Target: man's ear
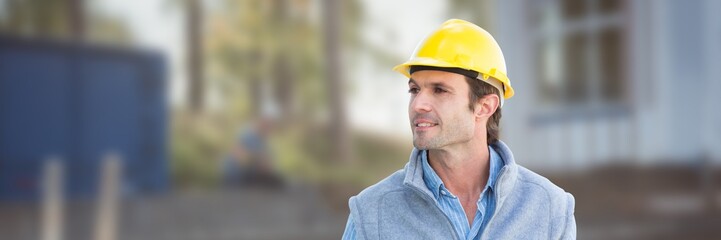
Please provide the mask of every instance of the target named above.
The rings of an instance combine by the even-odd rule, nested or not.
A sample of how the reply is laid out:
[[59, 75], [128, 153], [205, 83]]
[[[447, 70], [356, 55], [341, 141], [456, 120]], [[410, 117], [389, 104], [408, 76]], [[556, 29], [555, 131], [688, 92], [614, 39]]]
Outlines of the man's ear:
[[500, 99], [498, 95], [494, 94], [488, 94], [478, 99], [475, 105], [474, 115], [479, 119], [486, 118], [490, 118], [497, 109], [500, 103]]

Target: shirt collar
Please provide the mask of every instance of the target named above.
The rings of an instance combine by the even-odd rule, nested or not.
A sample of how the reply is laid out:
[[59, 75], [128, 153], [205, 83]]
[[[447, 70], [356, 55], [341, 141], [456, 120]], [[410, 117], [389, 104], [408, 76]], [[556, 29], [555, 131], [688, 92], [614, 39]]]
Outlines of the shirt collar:
[[440, 192], [444, 187], [441, 179], [440, 178], [431, 167], [428, 161], [427, 154], [428, 154], [427, 150], [423, 150], [419, 156], [421, 159], [422, 163], [423, 175], [423, 179], [427, 188], [430, 190], [436, 200], [440, 197]]
[[[444, 185], [442, 181], [430, 165], [428, 161], [428, 150], [422, 150], [418, 157], [421, 158], [423, 173], [423, 180], [426, 186], [430, 191], [433, 195], [436, 200], [441, 196], [441, 191], [446, 190]], [[499, 173], [504, 164], [503, 160], [497, 152], [493, 148], [489, 146], [489, 158], [490, 162], [489, 171], [489, 178], [484, 189], [490, 188], [493, 192], [494, 191], [496, 180]]]
[[486, 188], [491, 188], [494, 192], [495, 190], [495, 186], [497, 179], [499, 173], [504, 165], [503, 159], [500, 156], [491, 146], [489, 146], [490, 158], [489, 176], [489, 180], [487, 181]]

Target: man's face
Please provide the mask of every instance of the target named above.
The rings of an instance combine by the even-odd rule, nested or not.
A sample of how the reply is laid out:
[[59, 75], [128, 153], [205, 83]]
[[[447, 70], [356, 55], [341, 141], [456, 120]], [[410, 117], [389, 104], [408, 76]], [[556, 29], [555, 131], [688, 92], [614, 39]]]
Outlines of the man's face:
[[454, 144], [467, 142], [474, 138], [475, 126], [475, 116], [469, 108], [469, 87], [463, 75], [441, 71], [429, 70], [413, 72], [409, 81], [409, 91], [411, 95], [409, 105], [409, 117], [413, 134], [413, 145], [419, 149], [439, 149]]

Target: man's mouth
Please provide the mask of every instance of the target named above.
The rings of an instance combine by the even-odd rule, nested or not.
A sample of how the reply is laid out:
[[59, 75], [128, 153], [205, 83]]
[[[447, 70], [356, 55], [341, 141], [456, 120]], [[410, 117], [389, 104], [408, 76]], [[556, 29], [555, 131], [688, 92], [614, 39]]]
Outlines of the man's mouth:
[[439, 124], [434, 121], [429, 119], [418, 119], [413, 121], [414, 130], [427, 130], [438, 125]]
[[417, 127], [432, 127], [437, 125], [439, 124], [429, 123], [418, 123], [414, 125]]

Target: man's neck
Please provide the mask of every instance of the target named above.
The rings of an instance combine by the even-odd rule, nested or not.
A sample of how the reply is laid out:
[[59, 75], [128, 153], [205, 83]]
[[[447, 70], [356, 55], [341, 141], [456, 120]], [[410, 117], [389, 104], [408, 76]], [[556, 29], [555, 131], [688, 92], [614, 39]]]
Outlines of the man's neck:
[[489, 176], [490, 156], [488, 146], [485, 142], [477, 143], [459, 147], [429, 150], [428, 155], [429, 163], [436, 173], [442, 180], [446, 188], [459, 197], [478, 197], [485, 186]]

